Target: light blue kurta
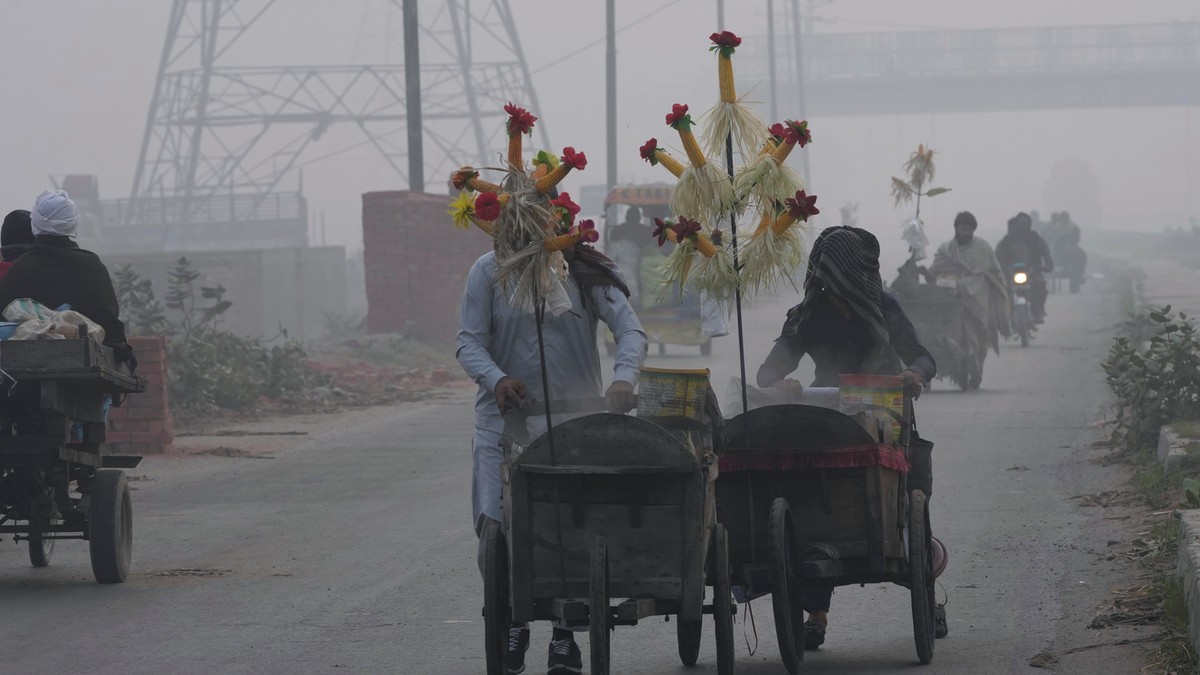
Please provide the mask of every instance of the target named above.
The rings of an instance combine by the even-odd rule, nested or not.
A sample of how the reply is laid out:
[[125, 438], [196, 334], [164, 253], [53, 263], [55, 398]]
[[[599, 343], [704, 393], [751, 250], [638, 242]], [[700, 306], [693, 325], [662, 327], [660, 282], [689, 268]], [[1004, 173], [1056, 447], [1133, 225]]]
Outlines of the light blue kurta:
[[[493, 394], [497, 384], [505, 376], [515, 377], [527, 386], [527, 399], [560, 400], [601, 396], [603, 387], [597, 343], [597, 322], [602, 319], [612, 332], [617, 346], [613, 378], [636, 385], [639, 370], [647, 355], [647, 338], [633, 309], [624, 294], [617, 288], [591, 287], [585, 304], [573, 275], [565, 283], [573, 308], [556, 317], [546, 312], [543, 330], [550, 396], [543, 394], [536, 321], [532, 312], [512, 307], [496, 278], [497, 265], [493, 251], [475, 261], [469, 273], [461, 307], [456, 356], [463, 369], [479, 386], [476, 402], [476, 424], [473, 442], [473, 520], [478, 534], [482, 525], [481, 516], [501, 521], [501, 486], [499, 470], [504, 456], [499, 442], [505, 426]], [[528, 421], [533, 438], [545, 430], [544, 416], [533, 416]]]

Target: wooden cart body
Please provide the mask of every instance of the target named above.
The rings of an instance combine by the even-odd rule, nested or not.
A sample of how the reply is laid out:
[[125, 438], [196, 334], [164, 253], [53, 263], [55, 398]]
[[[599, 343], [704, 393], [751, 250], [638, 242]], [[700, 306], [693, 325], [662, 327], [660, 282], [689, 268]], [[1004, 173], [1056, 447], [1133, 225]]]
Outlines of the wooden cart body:
[[573, 419], [554, 427], [554, 457], [546, 434], [518, 452], [510, 454], [502, 470], [505, 527], [509, 549], [512, 619], [519, 622], [555, 618], [578, 624], [587, 624], [587, 599], [589, 592], [589, 556], [594, 538], [603, 537], [607, 544], [609, 597], [629, 599], [616, 610], [616, 623], [631, 623], [650, 615], [675, 614], [686, 620], [700, 620], [703, 609], [706, 553], [714, 520], [715, 459], [710, 453], [704, 454], [686, 440], [692, 435], [632, 416], [601, 413]]
[[[116, 367], [111, 349], [85, 336], [76, 340], [0, 341], [0, 367], [4, 371], [0, 394], [0, 533], [31, 542], [31, 558], [37, 567], [48, 563], [49, 544], [58, 539], [92, 539], [95, 533], [91, 525], [93, 486], [102, 470], [136, 467], [142, 457], [135, 455], [117, 455], [102, 453], [105, 425], [105, 397], [143, 391], [144, 382]], [[127, 489], [123, 476], [114, 473], [104, 477], [102, 490], [117, 490], [120, 494], [104, 495], [126, 504], [113, 507], [127, 509]], [[100, 564], [109, 571], [96, 570], [98, 581], [123, 581], [124, 572], [117, 573], [112, 564]], [[120, 531], [129, 513], [114, 513], [114, 527]], [[71, 428], [75, 423], [82, 427], [82, 439], [71, 440]], [[128, 548], [128, 541], [107, 541], [102, 546]], [[46, 543], [46, 553], [40, 554], [33, 549]]]
[[925, 284], [912, 287], [899, 301], [905, 313], [913, 324], [920, 343], [930, 350], [938, 366], [938, 378], [950, 378], [957, 386], [966, 387], [970, 373], [969, 359], [973, 358], [968, 352], [970, 343], [967, 311], [957, 289]]

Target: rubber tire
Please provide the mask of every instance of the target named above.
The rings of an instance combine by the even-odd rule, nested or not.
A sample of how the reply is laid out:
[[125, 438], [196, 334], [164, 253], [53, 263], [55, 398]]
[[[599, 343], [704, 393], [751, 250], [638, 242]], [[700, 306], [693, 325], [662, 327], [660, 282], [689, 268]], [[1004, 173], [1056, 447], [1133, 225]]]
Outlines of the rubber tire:
[[505, 675], [508, 638], [508, 632], [511, 621], [507, 548], [503, 534], [498, 523], [488, 520], [483, 536], [485, 537], [484, 572], [484, 622], [486, 669], [487, 675]]
[[700, 345], [700, 352], [701, 356], [711, 356], [712, 352], [712, 343], [710, 338]]
[[694, 667], [697, 663], [701, 644], [703, 621], [699, 620], [686, 621], [677, 615], [676, 620], [678, 654], [681, 662], [686, 667]]
[[590, 564], [589, 605], [590, 673], [594, 675], [610, 675], [610, 638], [609, 587], [607, 550], [605, 538], [599, 535], [594, 540]]
[[911, 494], [908, 535], [910, 582], [914, 635], [918, 658], [921, 664], [928, 664], [933, 660], [935, 633], [935, 610], [934, 585], [932, 573], [931, 545], [925, 494], [920, 490], [913, 490]]
[[29, 548], [28, 552], [31, 565], [36, 568], [43, 568], [49, 566], [52, 556], [56, 539], [44, 539], [40, 533], [35, 533], [31, 532], [28, 541]]
[[124, 472], [114, 469], [98, 469], [92, 482], [88, 518], [88, 533], [90, 554], [93, 573], [97, 582], [103, 584], [120, 583], [126, 580], [130, 564], [133, 537], [131, 495]]
[[716, 631], [718, 675], [733, 675], [735, 668], [734, 627], [728, 543], [728, 538], [724, 526], [718, 523], [714, 526], [713, 537], [713, 555], [714, 595], [713, 607]]
[[777, 497], [772, 504], [769, 523], [769, 545], [773, 576], [772, 601], [777, 638], [783, 663], [788, 673], [794, 674], [799, 672], [804, 656], [804, 623], [801, 586], [796, 578], [796, 565], [797, 555], [794, 529], [787, 500]]

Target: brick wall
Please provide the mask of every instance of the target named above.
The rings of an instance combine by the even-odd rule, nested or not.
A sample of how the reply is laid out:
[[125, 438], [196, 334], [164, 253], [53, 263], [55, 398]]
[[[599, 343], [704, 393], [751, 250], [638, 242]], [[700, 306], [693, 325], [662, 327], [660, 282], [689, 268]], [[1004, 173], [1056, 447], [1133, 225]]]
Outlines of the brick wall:
[[369, 192], [363, 195], [364, 268], [368, 306], [368, 329], [370, 333], [407, 332], [440, 343], [453, 339], [457, 328], [459, 307], [468, 271], [477, 258], [493, 248], [491, 238], [476, 228], [465, 231], [453, 227], [447, 212], [450, 197], [405, 191]]
[[138, 368], [136, 374], [146, 382], [145, 392], [137, 394], [130, 394], [123, 405], [110, 411], [106, 442], [110, 450], [117, 453], [154, 454], [170, 452], [173, 441], [173, 421], [170, 413], [167, 386], [166, 338], [160, 336], [127, 338], [138, 360]]

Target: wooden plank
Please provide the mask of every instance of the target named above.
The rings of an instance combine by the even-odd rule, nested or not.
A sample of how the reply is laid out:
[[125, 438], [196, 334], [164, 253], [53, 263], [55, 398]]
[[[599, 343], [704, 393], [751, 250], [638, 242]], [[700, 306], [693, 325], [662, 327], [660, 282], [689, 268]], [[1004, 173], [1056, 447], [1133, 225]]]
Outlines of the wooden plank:
[[629, 599], [619, 604], [616, 609], [616, 618], [620, 621], [624, 622], [635, 623], [644, 618], [656, 615], [659, 603], [652, 599], [646, 599]]
[[863, 483], [864, 510], [866, 518], [866, 535], [868, 563], [869, 569], [872, 573], [880, 574], [884, 573], [884, 555], [882, 549], [884, 523], [882, 522], [880, 505], [881, 495], [879, 472], [878, 467], [871, 467], [865, 471]]
[[580, 600], [572, 600], [556, 598], [550, 602], [550, 610], [553, 616], [569, 622], [578, 621], [586, 621], [589, 617], [589, 608], [587, 602]]
[[518, 471], [509, 473], [509, 484], [505, 486], [503, 507], [505, 514], [510, 566], [510, 594], [514, 621], [526, 622], [534, 620], [534, 596], [532, 590], [532, 578], [533, 574], [531, 525], [529, 511], [529, 501], [526, 476]]

